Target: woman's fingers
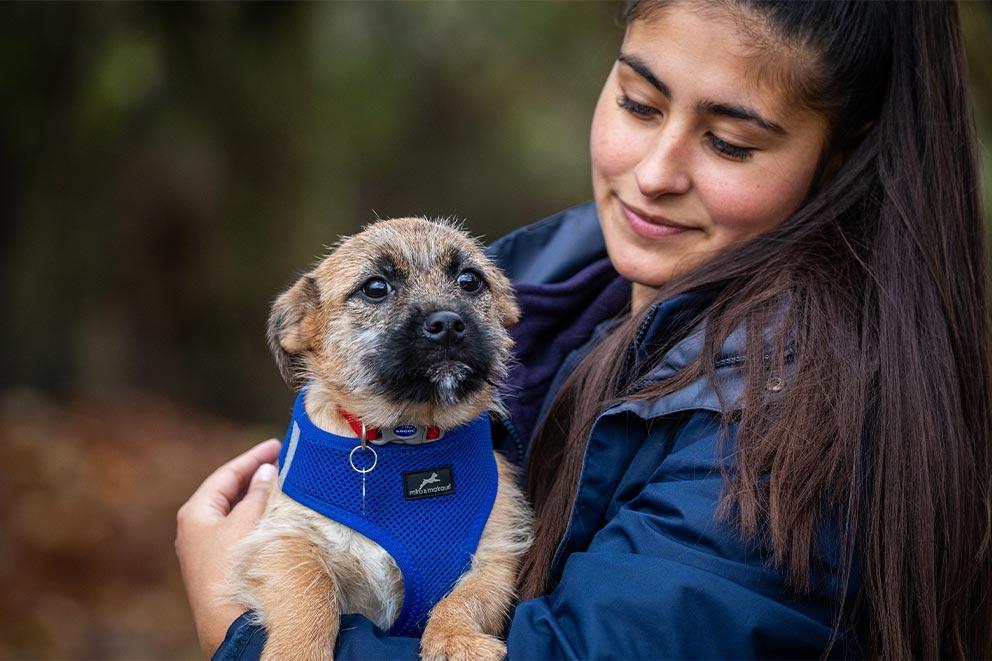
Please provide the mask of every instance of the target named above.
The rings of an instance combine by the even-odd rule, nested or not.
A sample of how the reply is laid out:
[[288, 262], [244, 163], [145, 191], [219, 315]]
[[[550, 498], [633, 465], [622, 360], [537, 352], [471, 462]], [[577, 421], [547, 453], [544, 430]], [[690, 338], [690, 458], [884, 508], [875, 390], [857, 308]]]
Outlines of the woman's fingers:
[[254, 447], [223, 465], [206, 478], [184, 507], [190, 507], [197, 514], [209, 515], [213, 517], [223, 517], [229, 514], [238, 497], [244, 490], [261, 465], [273, 463], [279, 455], [280, 442], [275, 439], [270, 439]]
[[277, 474], [277, 468], [272, 463], [263, 463], [256, 471], [253, 476], [249, 487], [243, 499], [234, 506], [230, 515], [253, 525], [261, 517], [266, 504], [271, 485]]

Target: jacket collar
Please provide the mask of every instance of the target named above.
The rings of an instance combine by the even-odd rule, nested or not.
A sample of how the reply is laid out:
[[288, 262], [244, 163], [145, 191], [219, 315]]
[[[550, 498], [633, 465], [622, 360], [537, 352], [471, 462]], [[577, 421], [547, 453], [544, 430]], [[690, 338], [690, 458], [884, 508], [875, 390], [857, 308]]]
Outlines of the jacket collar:
[[[747, 376], [745, 369], [747, 334], [742, 324], [735, 328], [723, 342], [714, 360], [716, 384], [711, 383], [706, 375], [702, 375], [679, 390], [657, 400], [640, 402], [624, 402], [612, 408], [610, 412], [630, 411], [646, 419], [692, 409], [705, 409], [720, 413], [740, 410], [743, 406], [742, 397]], [[666, 338], [666, 329], [673, 329], [712, 302], [715, 293], [692, 292], [657, 303], [644, 319], [644, 336], [636, 344], [637, 356], [643, 359]], [[696, 360], [703, 348], [709, 322], [704, 319], [680, 341], [667, 351], [657, 365], [642, 378], [642, 382], [658, 382], [670, 377]], [[787, 346], [785, 358], [785, 373], [767, 372], [767, 388], [773, 392], [781, 391], [794, 362], [794, 349]], [[762, 339], [766, 350], [765, 359], [767, 363], [771, 338], [767, 329]]]
[[[722, 345], [714, 364], [718, 389], [703, 375], [676, 391], [656, 400], [623, 402], [609, 409], [606, 413], [631, 412], [645, 419], [653, 418], [688, 410], [703, 409], [719, 413], [739, 410], [745, 382], [744, 355], [746, 337], [743, 328], [738, 328], [728, 336]], [[637, 357], [645, 358], [666, 339], [665, 330], [673, 330], [712, 301], [712, 294], [688, 293], [657, 303], [643, 321], [646, 331], [636, 346]], [[659, 382], [671, 377], [697, 359], [704, 346], [707, 324], [704, 320], [665, 353], [660, 362], [641, 379], [642, 383]]]

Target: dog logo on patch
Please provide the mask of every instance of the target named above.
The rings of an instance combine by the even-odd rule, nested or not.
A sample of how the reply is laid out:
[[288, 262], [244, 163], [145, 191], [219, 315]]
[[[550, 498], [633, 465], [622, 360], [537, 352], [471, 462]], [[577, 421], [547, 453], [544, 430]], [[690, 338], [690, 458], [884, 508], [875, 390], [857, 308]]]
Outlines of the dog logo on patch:
[[423, 480], [418, 490], [423, 490], [423, 488], [429, 484], [439, 482], [438, 474], [435, 472], [428, 478]]
[[403, 473], [405, 495], [406, 499], [417, 499], [445, 495], [453, 493], [453, 477], [450, 465], [421, 471]]

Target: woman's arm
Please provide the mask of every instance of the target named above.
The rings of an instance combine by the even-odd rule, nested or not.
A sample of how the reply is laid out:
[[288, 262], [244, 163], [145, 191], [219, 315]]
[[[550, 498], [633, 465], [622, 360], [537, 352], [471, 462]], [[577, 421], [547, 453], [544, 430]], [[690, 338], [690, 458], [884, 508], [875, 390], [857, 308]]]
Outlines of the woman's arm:
[[186, 503], [178, 510], [175, 547], [200, 644], [208, 656], [219, 647], [230, 624], [244, 609], [235, 604], [221, 602], [217, 591], [229, 568], [234, 544], [252, 529], [264, 510], [269, 487], [276, 474], [274, 463], [280, 448], [279, 440], [269, 439], [225, 464], [208, 477]]

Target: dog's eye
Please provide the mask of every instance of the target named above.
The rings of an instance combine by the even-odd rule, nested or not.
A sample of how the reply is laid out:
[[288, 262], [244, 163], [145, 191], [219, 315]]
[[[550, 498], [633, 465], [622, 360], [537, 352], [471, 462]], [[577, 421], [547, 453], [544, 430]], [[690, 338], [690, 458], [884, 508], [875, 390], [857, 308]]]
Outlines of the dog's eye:
[[388, 282], [383, 279], [378, 277], [374, 277], [365, 282], [361, 288], [362, 294], [368, 299], [375, 301], [379, 301], [385, 298], [391, 292], [391, 287]]
[[479, 291], [483, 283], [481, 276], [476, 272], [472, 270], [465, 270], [458, 275], [457, 282], [460, 288], [466, 292], [473, 293]]

